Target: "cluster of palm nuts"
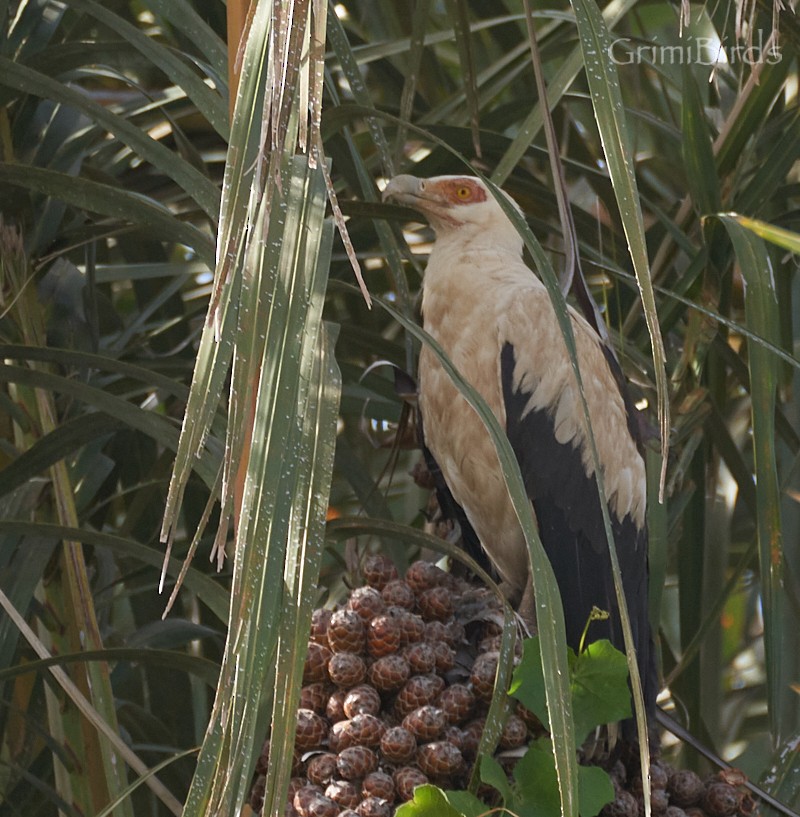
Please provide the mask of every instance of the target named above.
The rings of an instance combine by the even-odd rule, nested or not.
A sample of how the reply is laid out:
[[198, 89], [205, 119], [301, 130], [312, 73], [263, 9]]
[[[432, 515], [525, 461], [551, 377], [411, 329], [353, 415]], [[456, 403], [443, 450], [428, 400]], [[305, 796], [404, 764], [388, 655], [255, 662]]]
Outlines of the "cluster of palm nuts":
[[[367, 585], [353, 590], [344, 605], [335, 611], [321, 609], [314, 612], [297, 721], [294, 767], [286, 813], [287, 817], [391, 817], [397, 805], [412, 798], [415, 787], [430, 781], [444, 788], [465, 788], [480, 740], [496, 674], [502, 613], [493, 595], [423, 560], [411, 564], [402, 580], [392, 562], [382, 555], [368, 556], [362, 570]], [[500, 750], [512, 750], [527, 744], [531, 730], [542, 730], [534, 716], [521, 708], [508, 715], [500, 741]], [[269, 749], [267, 742], [257, 765], [257, 778], [251, 794], [251, 807], [258, 813], [262, 807], [264, 778]]]
[[[651, 811], [654, 817], [752, 817], [756, 812], [756, 803], [745, 786], [746, 778], [743, 773], [735, 769], [727, 769], [703, 779], [694, 771], [676, 769], [658, 759], [651, 763], [650, 777], [651, 785]], [[610, 771], [616, 798], [602, 810], [601, 817], [641, 817], [644, 813], [644, 801], [638, 759], [632, 759], [628, 765], [618, 760]]]
[[[338, 610], [321, 609], [314, 611], [297, 721], [293, 771], [284, 815], [293, 817], [391, 817], [398, 805], [412, 798], [415, 787], [430, 782], [449, 790], [467, 787], [493, 690], [499, 652], [502, 612], [494, 595], [424, 561], [412, 563], [403, 580], [386, 556], [368, 556], [362, 570], [366, 585], [353, 590]], [[703, 780], [692, 771], [676, 771], [657, 759], [653, 764], [651, 805], [654, 817], [752, 817], [755, 805], [732, 771]], [[615, 790], [615, 800], [604, 808], [601, 817], [643, 817], [642, 785], [636, 756], [625, 762], [618, 760], [610, 771]], [[528, 742], [545, 731], [534, 715], [509, 699], [508, 714], [499, 744], [498, 759], [509, 774]], [[261, 813], [270, 745], [267, 739], [258, 762], [249, 804], [256, 813]]]

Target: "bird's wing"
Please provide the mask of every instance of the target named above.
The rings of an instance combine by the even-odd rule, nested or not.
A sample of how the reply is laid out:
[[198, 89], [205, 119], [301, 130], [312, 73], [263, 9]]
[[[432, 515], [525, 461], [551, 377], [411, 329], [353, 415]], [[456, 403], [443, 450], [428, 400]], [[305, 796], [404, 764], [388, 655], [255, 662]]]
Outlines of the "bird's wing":
[[[500, 322], [500, 374], [508, 438], [518, 459], [525, 486], [534, 507], [542, 543], [553, 566], [563, 601], [568, 643], [576, 649], [593, 605], [611, 613], [609, 621], [594, 623], [589, 631], [589, 641], [608, 637], [617, 648], [624, 650], [610, 557], [581, 404], [566, 349], [545, 290], [534, 289], [517, 299]], [[610, 517], [643, 678], [650, 673], [650, 636], [647, 605], [647, 535], [644, 520], [644, 466], [627, 417], [625, 401], [600, 344], [590, 327], [574, 314], [573, 319], [579, 362], [607, 493]]]

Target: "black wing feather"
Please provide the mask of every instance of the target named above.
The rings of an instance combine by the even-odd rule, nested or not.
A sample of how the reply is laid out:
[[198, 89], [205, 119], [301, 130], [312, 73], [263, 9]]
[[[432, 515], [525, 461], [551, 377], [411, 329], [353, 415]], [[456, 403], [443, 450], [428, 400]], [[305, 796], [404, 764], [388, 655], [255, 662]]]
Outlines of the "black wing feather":
[[[587, 475], [579, 449], [570, 443], [562, 444], [556, 440], [554, 418], [547, 410], [532, 410], [522, 416], [532, 394], [514, 388], [515, 351], [512, 343], [505, 343], [501, 353], [501, 374], [508, 438], [517, 457], [527, 492], [533, 504], [542, 543], [553, 567], [562, 598], [568, 644], [576, 650], [593, 605], [609, 612], [609, 620], [592, 622], [589, 631], [589, 641], [607, 638], [621, 651], [625, 649], [596, 479]], [[637, 526], [628, 514], [622, 521], [608, 508], [619, 561], [648, 712], [654, 715], [657, 678], [648, 613], [647, 530]], [[630, 733], [631, 725], [626, 723], [623, 733]]]

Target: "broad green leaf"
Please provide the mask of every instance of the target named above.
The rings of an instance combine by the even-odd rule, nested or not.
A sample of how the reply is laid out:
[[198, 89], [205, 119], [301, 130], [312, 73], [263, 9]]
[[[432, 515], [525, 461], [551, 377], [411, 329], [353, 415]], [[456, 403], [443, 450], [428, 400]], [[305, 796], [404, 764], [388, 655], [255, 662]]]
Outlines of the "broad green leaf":
[[537, 716], [542, 724], [547, 728], [549, 721], [544, 683], [544, 677], [539, 640], [537, 636], [523, 640], [523, 651], [522, 656], [514, 671], [512, 683], [508, 693], [519, 700], [523, 705]]
[[222, 138], [227, 140], [230, 136], [230, 127], [226, 102], [218, 93], [209, 88], [195, 70], [191, 63], [143, 32], [114, 12], [93, 0], [68, 0], [68, 5], [76, 10], [85, 12], [113, 30], [141, 52], [174, 83], [182, 88]]
[[55, 463], [71, 454], [83, 446], [99, 438], [110, 435], [126, 425], [122, 421], [109, 415], [92, 413], [81, 415], [71, 420], [65, 421], [52, 431], [40, 438], [35, 444], [24, 451], [8, 465], [0, 471], [0, 496], [4, 496], [38, 475], [44, 475], [45, 471]]
[[178, 380], [164, 375], [152, 368], [111, 357], [106, 355], [94, 354], [73, 349], [64, 349], [5, 344], [0, 344], [0, 357], [6, 360], [10, 359], [54, 362], [68, 368], [83, 367], [101, 372], [109, 372], [142, 383], [143, 387], [156, 388], [183, 400], [188, 396], [188, 388]]
[[595, 766], [582, 766], [579, 770], [579, 794], [581, 815], [596, 815], [600, 813], [603, 807], [614, 800], [614, 786], [608, 774], [603, 768]]
[[696, 80], [688, 64], [683, 70], [682, 141], [683, 158], [687, 181], [695, 205], [700, 215], [719, 212], [720, 206], [720, 193], [711, 137]]
[[[90, 386], [75, 379], [45, 372], [21, 367], [7, 365], [0, 368], [0, 381], [34, 386], [70, 396], [85, 403], [93, 409], [104, 412], [110, 416], [150, 436], [161, 444], [174, 450], [178, 444], [178, 432], [172, 422], [156, 413], [144, 410], [130, 402], [115, 396], [99, 388]], [[205, 453], [193, 462], [195, 471], [211, 486], [215, 478], [218, 453], [214, 453], [213, 446], [205, 449]]]
[[[304, 651], [297, 649], [301, 631], [307, 632], [319, 572], [339, 394], [338, 375], [325, 344], [321, 315], [332, 234], [324, 225], [325, 187], [321, 167], [311, 168], [307, 159], [299, 157], [283, 167], [281, 188], [273, 199], [269, 215], [259, 206], [242, 291], [231, 392], [243, 401], [249, 399], [254, 382], [248, 379], [247, 357], [259, 362], [255, 413], [234, 555], [232, 609], [240, 611], [232, 620], [212, 719], [187, 801], [187, 808], [198, 815], [237, 811], [249, 793], [253, 762], [269, 726], [276, 758], [291, 758], [296, 703], [299, 692]], [[290, 770], [287, 763], [271, 762], [264, 809], [271, 811], [284, 801]]]
[[[782, 724], [786, 722], [782, 710], [785, 701], [783, 677], [788, 635], [783, 624], [783, 603], [784, 564], [781, 511], [781, 493], [778, 479], [775, 438], [775, 406], [777, 382], [777, 360], [772, 354], [757, 343], [750, 343], [748, 350], [753, 431], [753, 450], [758, 511], [756, 517], [764, 612], [765, 642], [768, 665], [768, 697], [773, 734], [782, 735]], [[748, 323], [772, 341], [777, 343], [778, 307], [772, 262], [762, 239], [744, 226], [733, 215], [718, 215], [730, 236], [745, 283], [745, 307]]]
[[169, 241], [181, 242], [192, 248], [209, 267], [213, 266], [214, 250], [209, 237], [195, 227], [176, 218], [167, 208], [143, 196], [120, 188], [38, 167], [0, 162], [0, 182], [20, 187], [43, 194], [83, 209], [132, 223], [138, 228], [150, 231], [153, 236]]
[[[568, 648], [570, 671], [570, 687], [572, 695], [572, 711], [577, 739], [582, 742], [596, 726], [613, 723], [631, 716], [630, 696], [626, 655], [613, 647], [608, 640], [603, 639], [587, 645], [583, 652], [578, 655]], [[538, 636], [523, 641], [523, 655], [515, 668], [510, 693], [534, 713], [545, 726], [549, 723], [544, 692], [544, 680]]]
[[477, 157], [481, 157], [479, 112], [480, 108], [477, 91], [476, 70], [474, 59], [472, 54], [471, 35], [469, 28], [467, 3], [462, 0], [446, 0], [450, 19], [453, 20], [456, 44], [458, 49], [463, 85], [465, 91], [474, 151]]
[[[138, 773], [166, 807], [177, 817], [181, 814], [180, 803], [161, 781], [149, 774], [150, 770], [120, 737], [115, 724], [111, 724], [93, 704], [93, 700], [88, 699], [62, 668], [57, 665], [51, 665], [48, 670], [57, 683], [80, 713], [104, 739], [104, 749], [110, 754], [120, 776], [123, 771], [120, 764], [125, 763]], [[40, 658], [49, 658], [47, 647], [10, 603], [4, 592], [0, 588], [0, 603], [6, 614], [11, 617], [25, 639]], [[132, 813], [130, 805], [124, 798], [119, 801], [124, 813]], [[71, 775], [71, 779], [78, 783], [89, 784], [88, 778], [82, 779]], [[121, 790], [114, 787], [107, 793], [116, 798]], [[92, 676], [92, 682], [97, 683]]]
[[729, 214], [730, 217], [743, 227], [767, 241], [788, 250], [793, 253], [800, 254], [800, 233], [795, 232], [781, 228], [758, 219], [754, 219], [738, 214]]
[[445, 794], [448, 804], [460, 814], [466, 817], [481, 817], [486, 814], [486, 805], [474, 795], [469, 792], [463, 791], [446, 790]]
[[415, 789], [413, 799], [398, 807], [395, 813], [396, 817], [463, 817], [464, 813], [456, 809], [450, 802], [445, 792], [433, 785], [428, 784], [419, 786]]
[[[548, 739], [540, 738], [532, 743], [523, 757], [517, 763], [514, 769], [515, 791], [512, 803], [505, 806], [520, 817], [558, 817], [561, 812], [553, 756]], [[579, 814], [586, 817], [593, 817], [599, 813], [603, 806], [614, 799], [614, 787], [607, 773], [599, 767], [579, 766], [578, 773]]]
[[0, 682], [29, 673], [38, 672], [52, 665], [68, 665], [75, 662], [97, 661], [141, 663], [194, 674], [210, 688], [215, 688], [218, 679], [219, 667], [208, 659], [173, 650], [146, 648], [107, 648], [100, 650], [88, 650], [83, 652], [60, 655], [16, 665], [0, 671]]
[[[151, 567], [161, 568], [164, 561], [163, 555], [160, 551], [132, 539], [84, 528], [74, 528], [47, 523], [33, 522], [21, 520], [0, 519], [0, 534], [14, 535], [26, 538], [29, 546], [48, 547], [53, 540], [69, 540], [99, 547], [107, 548], [114, 553], [131, 558]], [[185, 579], [187, 587], [193, 591], [222, 622], [227, 622], [230, 602], [230, 595], [221, 585], [196, 569], [190, 569]], [[182, 567], [179, 559], [172, 559], [167, 562], [166, 569], [169, 576], [178, 576]]]
[[[497, 185], [502, 185], [528, 150], [541, 130], [544, 121], [541, 103], [538, 101], [519, 127], [512, 143], [496, 166], [491, 178]], [[557, 107], [579, 73], [584, 63], [581, 49], [577, 46], [566, 57], [548, 84], [548, 103], [552, 111]], [[638, 0], [611, 0], [602, 11], [603, 17], [607, 20], [609, 29], [613, 29], [616, 25]]]
[[573, 658], [571, 669], [571, 684], [573, 692], [573, 714], [576, 736], [582, 740], [597, 726], [618, 721], [631, 716], [631, 707], [626, 656], [604, 639], [588, 644], [582, 652]]
[[135, 791], [143, 785], [147, 784], [149, 779], [164, 769], [168, 767], [177, 761], [196, 753], [197, 749], [194, 747], [185, 751], [176, 753], [149, 769], [146, 773], [135, 778], [131, 784], [121, 793], [119, 798], [112, 802], [105, 808], [96, 814], [95, 817], [111, 817], [116, 809]]
[[17, 90], [68, 105], [84, 112], [94, 122], [100, 125], [139, 155], [183, 188], [212, 219], [217, 219], [219, 210], [219, 190], [209, 179], [170, 149], [154, 139], [149, 134], [108, 108], [93, 101], [89, 96], [32, 69], [0, 57], [0, 84]]
[[[158, 14], [168, 20], [185, 37], [193, 42], [210, 62], [216, 74], [216, 79], [225, 81], [227, 74], [227, 47], [225, 43], [200, 15], [194, 6], [187, 0], [144, 0], [144, 4]], [[217, 88], [221, 93], [223, 88]]]
[[[514, 767], [515, 795], [511, 803], [506, 804], [519, 817], [558, 817], [560, 810], [559, 788], [551, 748], [547, 739], [538, 739], [531, 744], [525, 754]], [[578, 803], [578, 814], [583, 813]], [[579, 777], [581, 772], [579, 767], [578, 772]]]
[[485, 783], [497, 790], [503, 798], [504, 802], [508, 805], [513, 801], [513, 792], [507, 775], [505, 771], [498, 761], [492, 756], [484, 756], [480, 758], [480, 779]]

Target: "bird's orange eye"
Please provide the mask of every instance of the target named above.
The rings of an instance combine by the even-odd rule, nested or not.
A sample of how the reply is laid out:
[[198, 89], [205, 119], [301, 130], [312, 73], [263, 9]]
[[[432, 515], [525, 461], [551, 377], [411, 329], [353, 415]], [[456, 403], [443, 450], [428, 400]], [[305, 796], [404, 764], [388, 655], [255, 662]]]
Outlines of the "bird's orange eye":
[[458, 199], [462, 200], [466, 200], [471, 197], [472, 191], [470, 187], [466, 186], [460, 186], [456, 188], [456, 195]]

